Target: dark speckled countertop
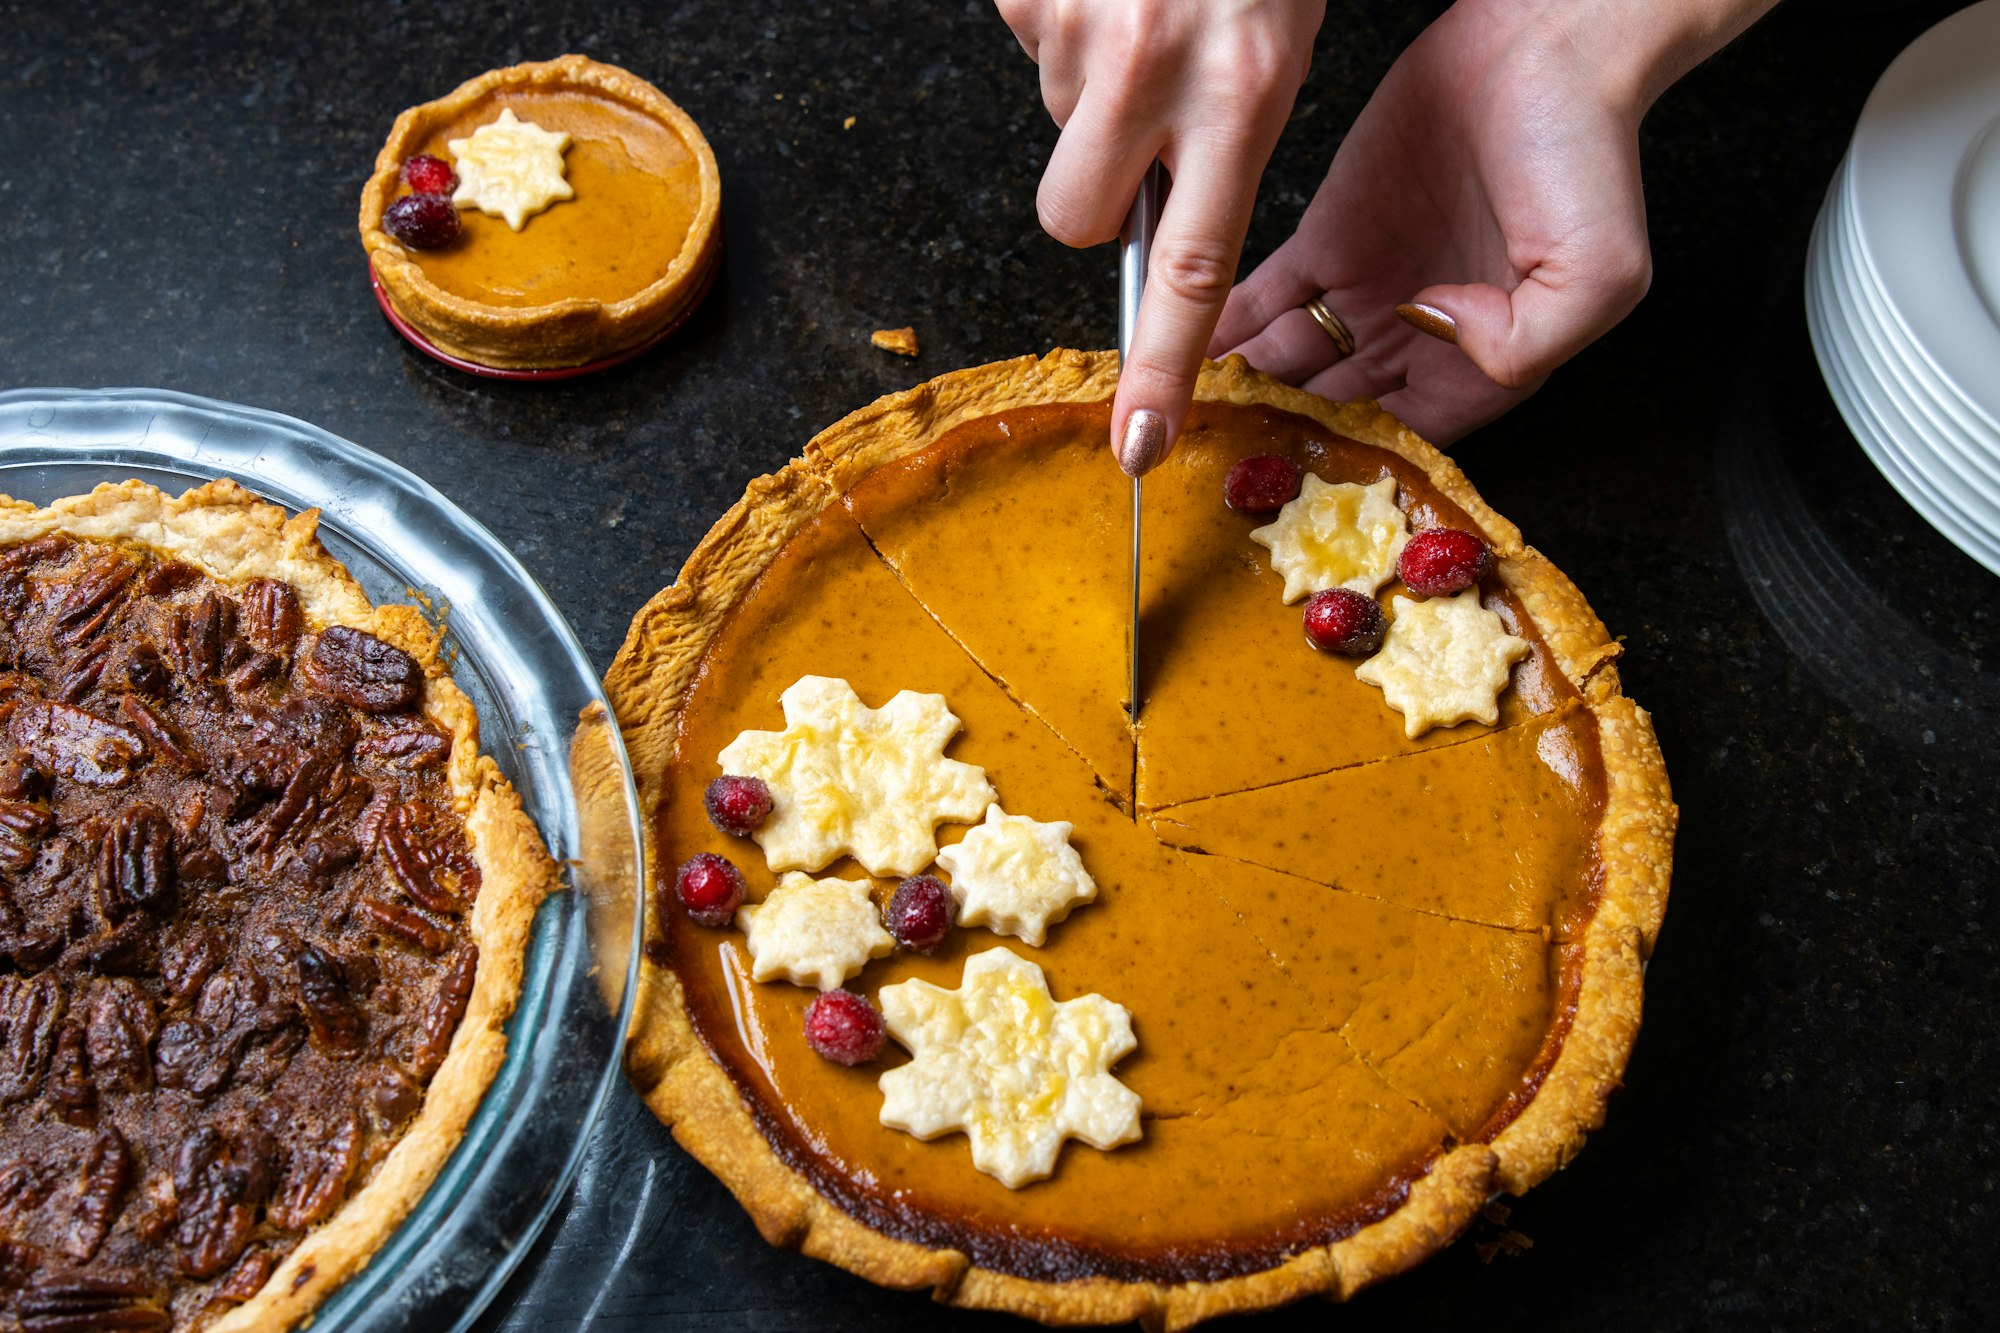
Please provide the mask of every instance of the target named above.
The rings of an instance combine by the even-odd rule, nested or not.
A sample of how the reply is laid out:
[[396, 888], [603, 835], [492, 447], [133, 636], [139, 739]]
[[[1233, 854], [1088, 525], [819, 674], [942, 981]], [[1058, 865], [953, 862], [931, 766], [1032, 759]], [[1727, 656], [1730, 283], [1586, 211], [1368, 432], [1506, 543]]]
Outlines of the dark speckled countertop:
[[[1011, 354], [1114, 340], [1113, 253], [1066, 251], [1039, 233], [1031, 203], [1052, 136], [1033, 74], [986, 3], [585, 3], [563, 0], [281, 6], [0, 2], [0, 386], [161, 386], [293, 413], [390, 456], [431, 480], [512, 544], [605, 665], [636, 606], [668, 580], [712, 518], [828, 421], [917, 378]], [[1640, 312], [1456, 454], [1489, 499], [1579, 583], [1627, 645], [1626, 687], [1653, 712], [1684, 811], [1674, 892], [1626, 1088], [1580, 1161], [1512, 1208], [1533, 1249], [1486, 1263], [1465, 1243], [1337, 1313], [1311, 1305], [1268, 1317], [1267, 1327], [2000, 1327], [2000, 987], [1995, 735], [2000, 731], [2000, 585], [1909, 512], [1863, 458], [1821, 387], [1806, 340], [1800, 290], [1805, 234], [1867, 90], [1895, 52], [1955, 4], [1796, 0], [1666, 97], [1644, 132], [1657, 284]], [[725, 185], [726, 272], [704, 308], [672, 343], [620, 372], [564, 386], [496, 386], [437, 367], [408, 350], [376, 312], [353, 222], [358, 189], [395, 112], [488, 67], [573, 50], [632, 67], [686, 106], [714, 142]], [[485, 1323], [493, 1329], [999, 1328], [765, 1247], [729, 1198], [626, 1093], [610, 1112], [577, 1191]], [[1249, 253], [1261, 257], [1287, 233], [1372, 83], [1435, 7], [1335, 3], [1298, 111], [1267, 177]], [[924, 341], [915, 363], [870, 348], [870, 330], [911, 322]]]

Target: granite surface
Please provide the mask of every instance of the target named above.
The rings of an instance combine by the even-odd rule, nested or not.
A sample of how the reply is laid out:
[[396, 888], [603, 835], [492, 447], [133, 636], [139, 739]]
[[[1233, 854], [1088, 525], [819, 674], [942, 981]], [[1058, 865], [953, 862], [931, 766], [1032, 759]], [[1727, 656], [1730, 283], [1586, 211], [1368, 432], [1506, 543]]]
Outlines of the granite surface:
[[[779, 466], [815, 429], [882, 393], [948, 369], [1056, 345], [1105, 346], [1115, 337], [1112, 251], [1068, 252], [1038, 232], [1031, 200], [1052, 139], [1033, 73], [987, 4], [574, 3], [569, 0], [270, 6], [200, 0], [161, 6], [0, 4], [0, 386], [161, 386], [290, 412], [384, 453], [427, 477], [510, 542], [606, 664], [629, 619], [751, 477]], [[1635, 316], [1457, 453], [1486, 496], [1579, 583], [1627, 644], [1626, 687], [1653, 711], [1684, 810], [1672, 908], [1649, 977], [1647, 1022], [1608, 1124], [1574, 1166], [1512, 1207], [1532, 1250], [1487, 1263], [1466, 1243], [1335, 1313], [1314, 1305], [1267, 1317], [1266, 1327], [1993, 1327], [2000, 1323], [2000, 969], [1995, 734], [2000, 727], [2000, 586], [1896, 499], [1839, 423], [1806, 347], [1799, 282], [1806, 231], [1869, 86], [1896, 52], [1953, 4], [1796, 0], [1665, 98], [1643, 132], [1657, 288]], [[567, 386], [510, 386], [472, 380], [414, 355], [376, 312], [353, 224], [358, 187], [395, 112], [487, 67], [572, 50], [623, 64], [656, 81], [707, 129], [725, 180], [726, 272], [704, 308], [672, 343], [622, 371]], [[998, 1328], [765, 1247], [734, 1204], [625, 1093], [616, 1100], [574, 1196], [484, 1323], [510, 1329]], [[1249, 252], [1260, 257], [1286, 235], [1372, 82], [1436, 7], [1335, 3], [1302, 101], [1266, 180]], [[910, 322], [924, 341], [915, 363], [870, 348], [869, 330]]]

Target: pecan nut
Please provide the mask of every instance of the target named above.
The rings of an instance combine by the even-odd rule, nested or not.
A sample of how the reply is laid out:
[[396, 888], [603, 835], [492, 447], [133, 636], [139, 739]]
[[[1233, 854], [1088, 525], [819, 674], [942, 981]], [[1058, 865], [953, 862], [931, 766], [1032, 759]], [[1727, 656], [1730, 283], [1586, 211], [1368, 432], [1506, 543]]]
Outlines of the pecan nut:
[[423, 1078], [429, 1078], [442, 1062], [466, 1009], [477, 972], [478, 948], [468, 943], [449, 960], [435, 990], [424, 1005], [406, 1062]]
[[0, 868], [19, 875], [29, 869], [35, 861], [41, 837], [50, 830], [54, 818], [47, 807], [30, 802], [0, 799]]
[[76, 647], [95, 638], [115, 613], [122, 593], [137, 571], [138, 565], [120, 551], [105, 550], [89, 558], [79, 572], [71, 578], [54, 611], [52, 626], [54, 639], [65, 647]]
[[0, 975], [0, 1106], [23, 1100], [38, 1090], [54, 1051], [58, 1030], [65, 1008], [64, 997], [56, 977], [45, 971], [25, 980], [16, 974]]
[[295, 591], [286, 583], [266, 578], [256, 578], [245, 585], [241, 594], [240, 624], [243, 632], [253, 645], [264, 652], [280, 657], [289, 657], [303, 627], [303, 617]]
[[201, 771], [206, 767], [202, 757], [161, 713], [134, 693], [126, 693], [119, 702], [119, 715], [122, 722], [142, 737], [153, 753], [180, 771], [191, 773]]
[[161, 1284], [138, 1272], [100, 1272], [51, 1274], [34, 1281], [13, 1303], [23, 1333], [160, 1333], [172, 1327], [173, 1319], [167, 1307], [167, 1293]]
[[321, 632], [303, 659], [301, 675], [311, 688], [363, 712], [381, 713], [409, 711], [423, 698], [424, 670], [414, 657], [370, 634], [347, 626], [332, 626]]
[[175, 891], [178, 881], [172, 822], [160, 808], [148, 802], [137, 802], [122, 810], [99, 841], [95, 883], [99, 908], [106, 922], [118, 923], [131, 909], [160, 906]]
[[380, 845], [393, 882], [414, 901], [434, 913], [450, 915], [462, 912], [477, 891], [481, 875], [461, 833], [435, 807], [423, 802], [397, 806], [382, 829]]
[[399, 770], [408, 771], [441, 765], [450, 757], [453, 739], [448, 735], [427, 727], [412, 727], [362, 739], [355, 744], [356, 754]]
[[252, 1125], [230, 1140], [212, 1126], [203, 1125], [185, 1140], [174, 1161], [173, 1176], [180, 1212], [174, 1235], [181, 1270], [196, 1278], [214, 1277], [235, 1262], [248, 1244], [271, 1183], [272, 1142], [268, 1134]]
[[93, 1122], [96, 1105], [96, 1089], [91, 1080], [84, 1028], [72, 1021], [60, 1030], [51, 1059], [47, 1083], [47, 1096], [59, 1115], [70, 1124], [88, 1126]]
[[133, 1170], [132, 1154], [123, 1136], [114, 1128], [106, 1127], [95, 1137], [85, 1161], [81, 1188], [70, 1223], [61, 1241], [63, 1251], [79, 1261], [88, 1261], [94, 1256], [117, 1219]]
[[133, 768], [147, 753], [143, 738], [129, 728], [72, 705], [58, 702], [24, 704], [16, 709], [10, 722], [14, 740], [41, 766], [86, 786], [115, 787], [131, 781]]
[[151, 1076], [150, 1050], [158, 1025], [150, 999], [137, 987], [126, 981], [102, 982], [92, 993], [85, 1021], [85, 1052], [93, 1075], [99, 1086], [108, 1091], [141, 1090], [149, 1084]]
[[267, 1217], [281, 1227], [300, 1230], [313, 1226], [331, 1214], [343, 1197], [360, 1161], [362, 1129], [352, 1112], [340, 1114], [329, 1126], [316, 1126], [287, 1142], [287, 1163], [281, 1185], [267, 1207]]
[[357, 909], [381, 929], [430, 954], [442, 954], [450, 945], [450, 934], [446, 927], [433, 921], [416, 908], [371, 898], [363, 898], [356, 903]]
[[298, 974], [300, 1006], [306, 1016], [312, 1047], [336, 1058], [350, 1058], [362, 1052], [366, 1039], [366, 1017], [353, 1000], [343, 967], [338, 960], [311, 943], [301, 948], [294, 963]]

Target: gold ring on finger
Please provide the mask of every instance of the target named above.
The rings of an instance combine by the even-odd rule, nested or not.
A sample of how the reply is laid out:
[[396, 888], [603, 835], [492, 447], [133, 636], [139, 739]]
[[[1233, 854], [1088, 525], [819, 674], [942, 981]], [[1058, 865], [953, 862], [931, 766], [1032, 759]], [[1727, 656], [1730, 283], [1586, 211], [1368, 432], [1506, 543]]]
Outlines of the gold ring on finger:
[[1338, 351], [1344, 357], [1352, 354], [1355, 348], [1354, 337], [1342, 319], [1320, 298], [1313, 298], [1305, 303], [1303, 308], [1332, 340]]

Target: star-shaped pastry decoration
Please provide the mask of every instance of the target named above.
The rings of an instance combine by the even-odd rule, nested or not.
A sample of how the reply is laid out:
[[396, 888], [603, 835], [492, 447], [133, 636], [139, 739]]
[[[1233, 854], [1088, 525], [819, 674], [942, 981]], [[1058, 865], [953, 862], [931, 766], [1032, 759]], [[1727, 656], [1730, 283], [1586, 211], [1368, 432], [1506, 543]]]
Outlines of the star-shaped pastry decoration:
[[1476, 586], [1451, 597], [1416, 601], [1399, 594], [1392, 598], [1393, 617], [1381, 650], [1356, 668], [1356, 678], [1383, 689], [1387, 705], [1404, 715], [1406, 737], [1415, 739], [1433, 726], [1448, 726], [1472, 719], [1491, 726], [1498, 720], [1498, 697], [1507, 687], [1511, 665], [1530, 654], [1530, 644], [1507, 632], [1498, 615], [1482, 605]]
[[787, 873], [762, 903], [743, 906], [736, 918], [753, 961], [752, 979], [761, 982], [781, 977], [799, 985], [830, 991], [863, 969], [869, 960], [890, 953], [896, 942], [882, 926], [866, 880], [814, 879], [802, 873]]
[[1365, 487], [1354, 483], [1328, 483], [1309, 471], [1303, 475], [1300, 494], [1283, 506], [1274, 522], [1250, 532], [1250, 539], [1270, 549], [1272, 565], [1286, 580], [1282, 600], [1288, 605], [1319, 591], [1340, 587], [1370, 596], [1395, 575], [1398, 556], [1409, 539], [1407, 520], [1395, 503], [1397, 483], [1389, 476]]
[[759, 777], [772, 789], [773, 813], [753, 834], [772, 869], [818, 871], [842, 855], [851, 855], [874, 876], [909, 876], [921, 871], [936, 859], [935, 826], [941, 822], [971, 823], [994, 800], [994, 792], [980, 767], [943, 757], [943, 748], [961, 725], [939, 695], [901, 691], [880, 709], [867, 708], [845, 680], [806, 675], [780, 695], [787, 727], [781, 732], [746, 731], [735, 738], [718, 756], [723, 773]]
[[1068, 840], [1074, 826], [1067, 821], [1040, 822], [1024, 816], [1007, 815], [995, 804], [988, 806], [984, 822], [970, 830], [960, 844], [942, 849], [935, 860], [951, 875], [951, 889], [960, 904], [960, 924], [981, 926], [1039, 947], [1044, 942], [1048, 926], [1064, 919], [1075, 906], [1095, 899], [1097, 886]]
[[557, 202], [574, 198], [574, 189], [566, 180], [563, 154], [572, 139], [567, 132], [545, 130], [531, 122], [521, 121], [511, 107], [503, 110], [497, 120], [475, 129], [469, 137], [447, 141], [461, 182], [451, 198], [456, 207], [471, 206], [490, 216], [502, 217], [513, 231], [520, 231], [528, 218]]
[[1040, 968], [1003, 947], [977, 954], [966, 963], [960, 988], [952, 991], [916, 979], [884, 987], [878, 994], [887, 1032], [914, 1056], [909, 1063], [881, 1075], [882, 1123], [928, 1140], [956, 1130], [968, 1134], [974, 1166], [1014, 1189], [1052, 1174], [1063, 1139], [1074, 1137], [1104, 1151], [1140, 1138], [1140, 1098], [1109, 1073], [1110, 1067], [1136, 1047], [1127, 1009], [1096, 994], [1055, 1002]]

